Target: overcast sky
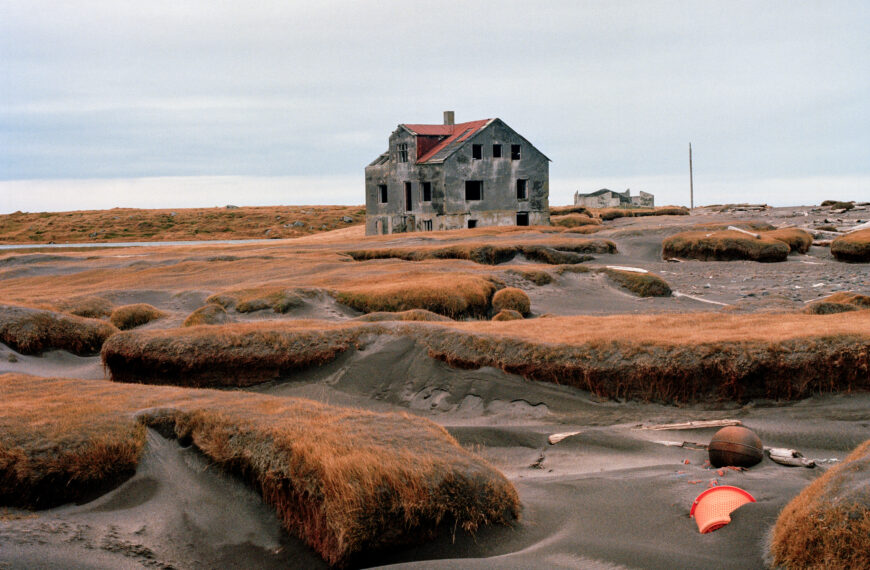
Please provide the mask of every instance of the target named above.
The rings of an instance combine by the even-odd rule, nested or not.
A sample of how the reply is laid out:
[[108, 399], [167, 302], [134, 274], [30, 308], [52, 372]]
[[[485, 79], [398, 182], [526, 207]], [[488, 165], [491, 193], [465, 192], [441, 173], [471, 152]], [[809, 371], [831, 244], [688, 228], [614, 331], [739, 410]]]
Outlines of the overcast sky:
[[104, 1], [0, 0], [0, 212], [103, 208], [118, 206], [170, 207], [257, 204], [363, 203], [363, 167], [386, 148], [388, 134], [400, 123], [441, 123], [443, 110], [455, 110], [457, 122], [498, 116], [551, 158], [551, 203], [568, 204], [575, 189], [587, 192], [603, 187], [655, 191], [658, 203], [688, 203], [687, 145], [693, 142], [697, 202], [817, 203], [825, 198], [870, 199], [870, 2], [605, 1], [597, 2], [345, 2]]

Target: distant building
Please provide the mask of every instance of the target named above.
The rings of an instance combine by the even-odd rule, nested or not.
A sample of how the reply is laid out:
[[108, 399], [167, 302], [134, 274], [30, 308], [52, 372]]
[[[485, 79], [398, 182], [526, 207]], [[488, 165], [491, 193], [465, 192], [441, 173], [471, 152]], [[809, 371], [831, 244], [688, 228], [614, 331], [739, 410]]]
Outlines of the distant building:
[[650, 208], [654, 207], [654, 195], [641, 190], [637, 196], [630, 196], [630, 188], [623, 192], [618, 192], [607, 189], [602, 189], [588, 194], [582, 194], [575, 191], [574, 200], [574, 205], [597, 208], [633, 208], [637, 207]]
[[365, 168], [366, 210], [366, 235], [504, 225], [549, 225], [549, 159], [524, 138], [498, 118], [454, 124], [452, 110], [444, 113], [444, 125], [402, 124], [390, 135], [388, 149]]

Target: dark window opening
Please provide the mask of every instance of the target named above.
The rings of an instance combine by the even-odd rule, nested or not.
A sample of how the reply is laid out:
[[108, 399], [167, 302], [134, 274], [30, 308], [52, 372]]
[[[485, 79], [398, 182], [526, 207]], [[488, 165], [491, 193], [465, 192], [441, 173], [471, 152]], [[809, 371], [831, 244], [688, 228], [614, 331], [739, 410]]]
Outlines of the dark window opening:
[[381, 184], [383, 185], [378, 185], [379, 199], [380, 203], [388, 203], [388, 194], [387, 185]]
[[500, 158], [502, 155], [502, 145], [500, 144], [493, 144], [492, 150], [492, 154], [493, 158]]
[[422, 202], [431, 202], [431, 182], [422, 182]]
[[482, 157], [482, 145], [478, 144], [473, 144], [472, 147], [472, 158], [475, 159], [481, 159]]
[[404, 182], [405, 198], [405, 211], [412, 211], [412, 186], [411, 182]]
[[408, 163], [408, 147], [407, 143], [397, 144], [398, 158], [398, 162], [404, 163]]
[[518, 145], [511, 145], [511, 160], [520, 160], [521, 158], [521, 146], [517, 144]]
[[483, 190], [483, 181], [474, 181], [470, 180], [465, 182], [465, 199], [468, 201], [477, 201], [482, 200]]
[[432, 220], [424, 220], [423, 223], [423, 227], [424, 231], [432, 231]]
[[518, 212], [516, 216], [516, 226], [529, 226], [529, 212]]
[[517, 200], [528, 200], [528, 181], [525, 179], [517, 179], [516, 184], [516, 196]]
[[468, 222], [468, 228], [471, 229], [476, 228], [477, 226], [477, 220], [469, 219]]

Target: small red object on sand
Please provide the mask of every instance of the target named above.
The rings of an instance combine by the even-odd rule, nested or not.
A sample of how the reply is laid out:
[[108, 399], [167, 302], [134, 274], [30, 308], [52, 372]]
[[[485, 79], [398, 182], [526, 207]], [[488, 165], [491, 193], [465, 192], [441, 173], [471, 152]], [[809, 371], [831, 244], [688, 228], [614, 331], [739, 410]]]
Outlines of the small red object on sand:
[[686, 459], [682, 462], [687, 465], [690, 464], [690, 460]]
[[689, 480], [691, 481], [686, 481], [690, 484], [697, 484], [701, 482], [701, 480]]
[[695, 500], [691, 508], [690, 514], [695, 520], [701, 533], [708, 533], [730, 523], [730, 514], [739, 507], [750, 502], [756, 502], [753, 496], [745, 490], [731, 486], [716, 486], [701, 493]]
[[720, 477], [725, 475], [725, 474], [724, 470], [719, 469], [717, 472]]

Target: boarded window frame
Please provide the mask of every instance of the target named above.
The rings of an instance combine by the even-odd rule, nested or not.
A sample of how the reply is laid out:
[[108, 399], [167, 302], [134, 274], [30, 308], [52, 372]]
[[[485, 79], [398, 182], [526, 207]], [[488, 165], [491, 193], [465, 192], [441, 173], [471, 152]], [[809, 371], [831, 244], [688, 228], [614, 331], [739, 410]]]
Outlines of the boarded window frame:
[[432, 231], [433, 227], [433, 225], [432, 220], [423, 220], [423, 230], [426, 231]]
[[397, 145], [397, 161], [401, 163], [408, 163], [408, 143], [401, 143]]

